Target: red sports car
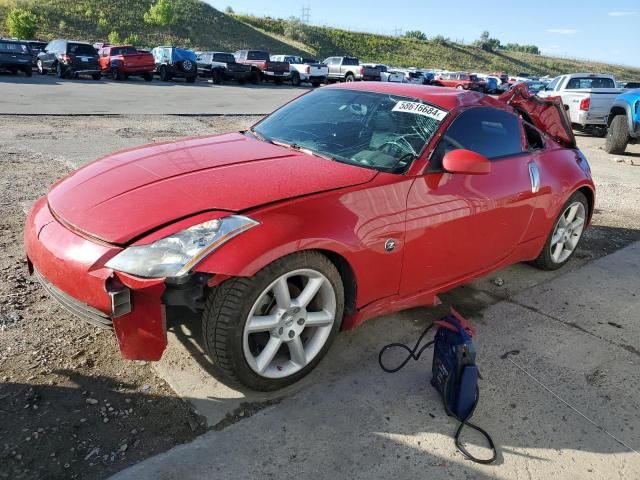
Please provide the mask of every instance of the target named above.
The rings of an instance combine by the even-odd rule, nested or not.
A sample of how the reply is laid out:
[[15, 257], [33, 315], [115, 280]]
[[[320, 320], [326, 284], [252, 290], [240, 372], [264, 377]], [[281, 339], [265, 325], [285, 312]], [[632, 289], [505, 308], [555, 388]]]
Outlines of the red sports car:
[[562, 105], [557, 99], [538, 99], [519, 87], [496, 99], [474, 92], [414, 85], [364, 82], [327, 87], [307, 93], [268, 116], [247, 131], [168, 142], [123, 151], [95, 161], [56, 183], [33, 207], [26, 222], [25, 241], [29, 268], [55, 298], [79, 317], [114, 330], [123, 356], [129, 359], [159, 360], [166, 345], [166, 313], [185, 306], [202, 315], [203, 340], [213, 361], [232, 379], [258, 390], [273, 390], [300, 379], [317, 365], [339, 330], [353, 328], [369, 318], [414, 306], [434, 304], [439, 293], [509, 264], [527, 260], [544, 269], [555, 269], [569, 261], [594, 210], [594, 186], [587, 161], [577, 147]]

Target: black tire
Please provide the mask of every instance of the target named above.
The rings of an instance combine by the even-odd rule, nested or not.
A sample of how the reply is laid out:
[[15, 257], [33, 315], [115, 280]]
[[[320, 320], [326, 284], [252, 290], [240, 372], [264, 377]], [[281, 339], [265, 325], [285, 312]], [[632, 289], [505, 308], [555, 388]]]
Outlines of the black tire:
[[185, 78], [185, 79], [187, 83], [195, 83], [196, 79], [196, 76], [189, 76]]
[[102, 76], [101, 73], [95, 73], [97, 74], [92, 74], [91, 76], [93, 80], [97, 81], [101, 80]]
[[25, 67], [23, 71], [26, 77], [32, 77], [33, 74], [32, 67], [30, 66], [26, 67]]
[[43, 65], [42, 60], [38, 59], [37, 62], [37, 69], [39, 74], [42, 75], [47, 75], [48, 71], [48, 70], [43, 67]]
[[349, 73], [345, 76], [345, 82], [354, 82], [355, 80], [355, 78], [353, 74]]
[[238, 79], [238, 84], [241, 85], [245, 85], [246, 83], [246, 79], [242, 78]]
[[110, 72], [112, 79], [117, 81], [121, 81], [124, 79], [122, 75], [117, 67], [111, 67]]
[[212, 80], [214, 84], [219, 85], [223, 83], [223, 74], [218, 70], [214, 70], [212, 73]]
[[56, 72], [56, 74], [57, 78], [62, 79], [67, 77], [67, 73], [63, 67], [60, 63], [56, 63], [56, 68], [55, 66]]
[[[293, 254], [282, 258], [265, 267], [252, 277], [234, 277], [224, 282], [210, 291], [207, 298], [204, 312], [202, 316], [202, 329], [204, 342], [211, 359], [222, 371], [229, 380], [259, 391], [273, 391], [294, 383], [309, 373], [323, 358], [340, 329], [344, 307], [344, 291], [341, 278], [336, 268], [328, 258], [318, 252], [307, 251]], [[315, 358], [302, 369], [287, 377], [275, 379], [266, 378], [259, 375], [251, 369], [244, 356], [243, 345], [243, 333], [246, 320], [253, 305], [266, 287], [277, 278], [285, 273], [302, 268], [310, 268], [322, 273], [331, 283], [336, 295], [336, 316], [331, 332], [324, 345]]]
[[584, 228], [581, 234], [582, 235], [572, 253], [563, 261], [558, 263], [553, 260], [551, 256], [551, 240], [558, 222], [568, 206], [575, 202], [579, 202], [583, 204], [588, 219], [588, 216], [590, 211], [588, 201], [585, 195], [582, 192], [578, 191], [572, 195], [562, 207], [558, 216], [554, 222], [551, 230], [543, 248], [539, 255], [531, 264], [537, 268], [549, 271], [558, 269], [565, 265], [570, 260], [577, 250], [580, 244], [584, 232]]
[[276, 85], [281, 85], [283, 84], [283, 80], [280, 78], [276, 78], [274, 81]]
[[616, 115], [612, 120], [608, 129], [605, 145], [605, 152], [612, 154], [623, 154], [629, 141], [628, 123], [625, 115]]
[[164, 65], [162, 65], [159, 70], [159, 74], [161, 81], [166, 82], [170, 81], [171, 80], [171, 76], [169, 72], [167, 67]]
[[258, 84], [260, 81], [260, 77], [259, 72], [258, 72], [254, 70], [254, 71], [251, 72], [249, 79], [250, 83], [254, 84]]
[[312, 86], [315, 88], [317, 88], [321, 86], [321, 82], [312, 82]]
[[301, 84], [301, 80], [299, 75], [297, 72], [293, 72], [291, 79], [291, 82], [292, 86], [298, 86]]
[[143, 78], [146, 82], [150, 82], [153, 81], [153, 73], [149, 73], [151, 72], [143, 74]]

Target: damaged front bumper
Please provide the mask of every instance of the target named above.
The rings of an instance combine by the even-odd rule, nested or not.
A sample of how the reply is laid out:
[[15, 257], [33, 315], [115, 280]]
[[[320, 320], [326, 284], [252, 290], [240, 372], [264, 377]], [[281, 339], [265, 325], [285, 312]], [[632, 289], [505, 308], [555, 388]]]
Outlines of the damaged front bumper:
[[123, 357], [134, 360], [159, 360], [166, 347], [166, 313], [162, 299], [166, 289], [164, 279], [144, 279], [114, 271], [104, 267], [105, 262], [121, 251], [120, 247], [90, 240], [74, 232], [56, 220], [49, 210], [45, 197], [41, 197], [33, 206], [26, 220], [24, 239], [29, 270], [40, 282], [48, 293], [73, 314], [93, 324], [114, 330]]

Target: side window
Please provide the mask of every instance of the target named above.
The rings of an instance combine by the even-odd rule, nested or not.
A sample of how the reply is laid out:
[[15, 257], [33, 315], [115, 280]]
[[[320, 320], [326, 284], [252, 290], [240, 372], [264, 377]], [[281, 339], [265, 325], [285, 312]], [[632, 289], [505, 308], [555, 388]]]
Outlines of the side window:
[[429, 171], [441, 170], [443, 156], [450, 151], [458, 149], [467, 149], [483, 155], [491, 160], [523, 153], [522, 147], [520, 121], [517, 116], [508, 112], [489, 107], [476, 107], [462, 112], [447, 129], [444, 134], [431, 157]]
[[528, 150], [531, 151], [540, 150], [545, 148], [545, 144], [542, 136], [537, 129], [528, 123], [527, 122], [523, 122], [527, 145]]

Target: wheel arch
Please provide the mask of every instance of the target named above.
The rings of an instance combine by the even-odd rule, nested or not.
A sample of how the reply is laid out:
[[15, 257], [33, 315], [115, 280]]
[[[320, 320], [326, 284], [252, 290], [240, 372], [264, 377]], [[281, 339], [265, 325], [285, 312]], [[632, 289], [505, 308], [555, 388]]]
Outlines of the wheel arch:
[[587, 199], [589, 209], [588, 216], [588, 220], [587, 224], [590, 224], [595, 208], [595, 192], [589, 185], [583, 185], [578, 188], [574, 191], [583, 193]]
[[626, 116], [628, 121], [632, 122], [631, 110], [629, 105], [614, 104], [611, 109], [609, 114], [607, 118], [607, 127], [611, 126], [612, 121], [615, 116], [622, 115]]

